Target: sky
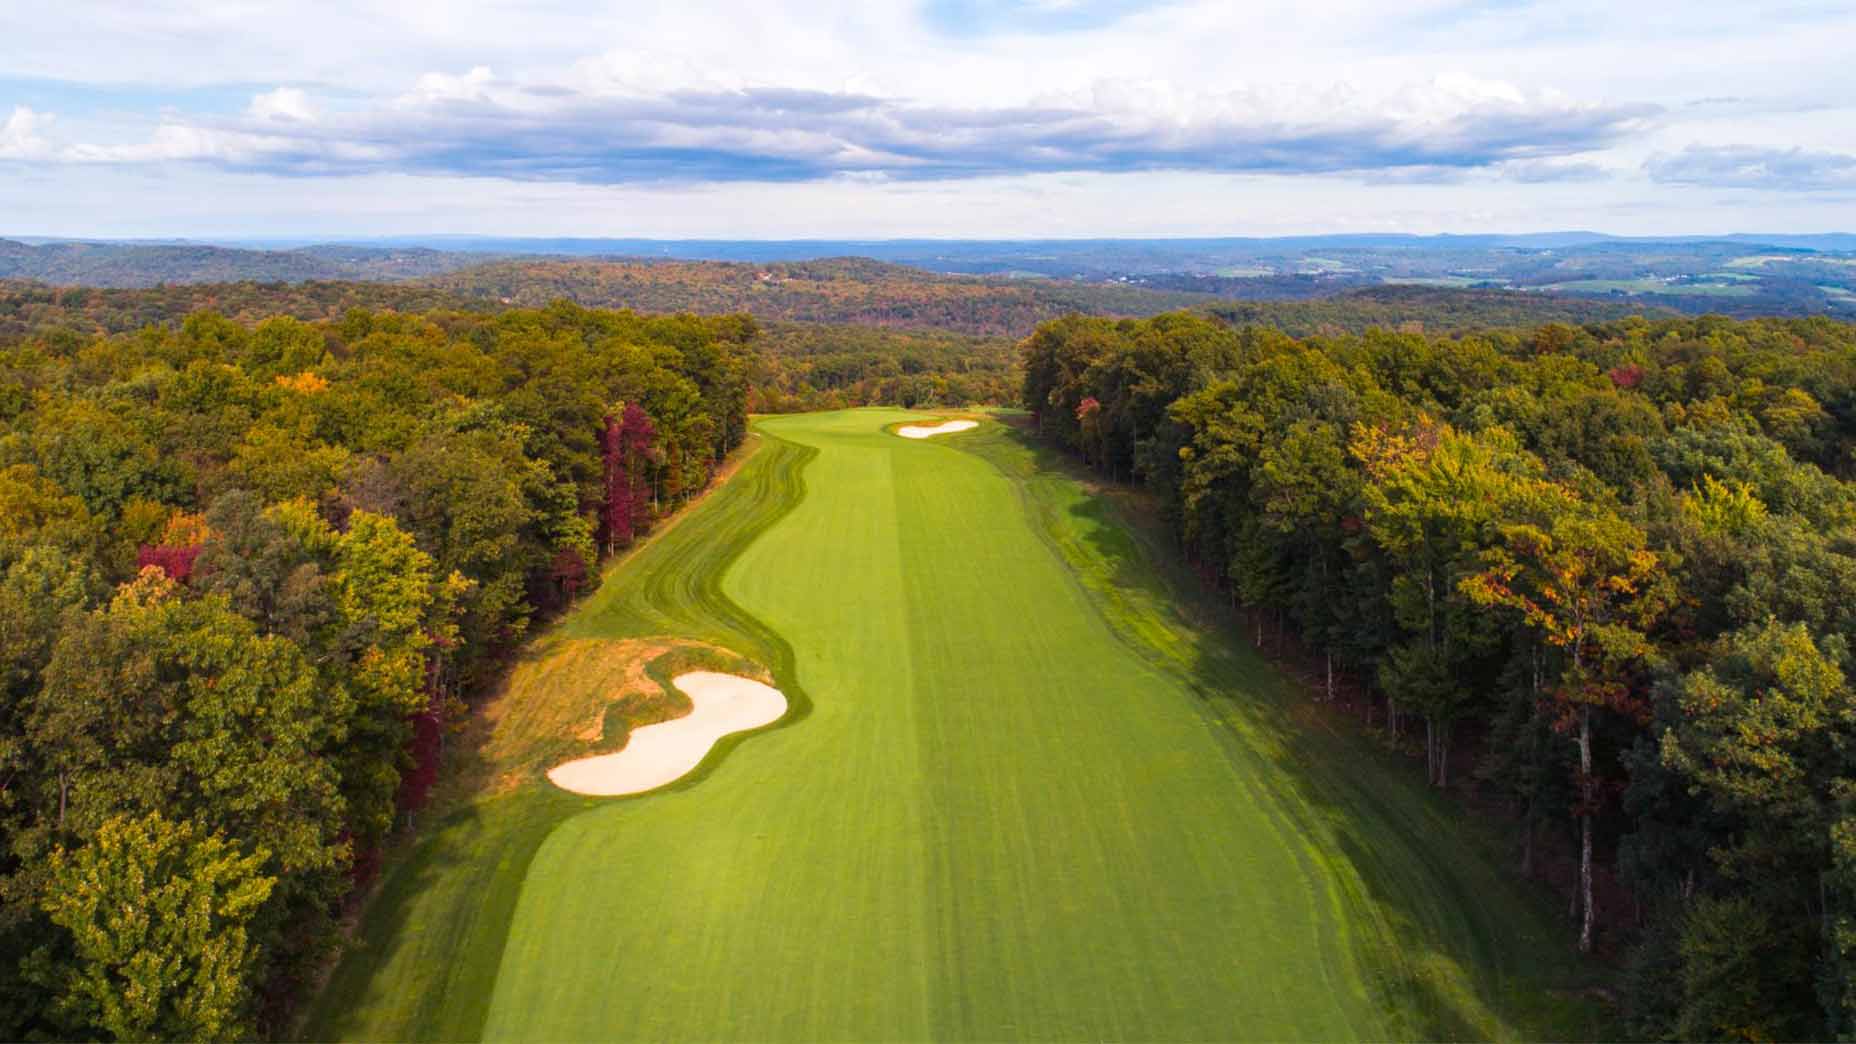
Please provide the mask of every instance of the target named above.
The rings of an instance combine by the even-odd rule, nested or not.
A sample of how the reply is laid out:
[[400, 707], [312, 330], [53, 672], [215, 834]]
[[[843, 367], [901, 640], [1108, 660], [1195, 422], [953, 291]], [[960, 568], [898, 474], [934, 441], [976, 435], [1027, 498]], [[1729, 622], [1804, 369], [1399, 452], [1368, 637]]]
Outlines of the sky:
[[1856, 231], [1856, 1], [1382, 0], [793, 0], [645, 2], [250, 0], [0, 0], [0, 236], [298, 238], [457, 234], [679, 238], [1031, 238], [1588, 230], [1633, 235]]

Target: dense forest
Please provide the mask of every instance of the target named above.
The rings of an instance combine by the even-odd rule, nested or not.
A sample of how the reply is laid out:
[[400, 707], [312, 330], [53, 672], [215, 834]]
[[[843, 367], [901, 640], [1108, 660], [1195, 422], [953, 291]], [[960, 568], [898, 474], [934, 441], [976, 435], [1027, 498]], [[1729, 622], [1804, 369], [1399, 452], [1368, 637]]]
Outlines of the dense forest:
[[1380, 285], [1314, 299], [1218, 302], [1205, 310], [1229, 324], [1272, 326], [1294, 336], [1348, 332], [1360, 333], [1372, 328], [1408, 328], [1437, 333], [1467, 332], [1499, 327], [1524, 327], [1555, 323], [1585, 324], [1645, 314], [1655, 316], [1675, 314], [1673, 310], [1617, 301], [1606, 301], [1497, 290], [1467, 290], [1405, 285]]
[[0, 996], [0, 1036], [227, 1037], [273, 1031], [336, 941], [336, 918], [432, 782], [447, 730], [538, 622], [599, 581], [598, 562], [707, 485], [754, 411], [1023, 401], [1043, 431], [1106, 476], [1150, 486], [1185, 558], [1250, 611], [1246, 625], [1314, 656], [1317, 699], [1361, 702], [1439, 785], [1499, 802], [1512, 813], [1519, 867], [1565, 886], [1583, 946], [1617, 955], [1630, 1031], [1648, 1037], [1824, 1037], [1856, 1025], [1856, 714], [1848, 679], [1856, 576], [1856, 326], [1811, 320], [1637, 319], [1460, 332], [1492, 296], [1411, 287], [1243, 313], [1054, 319], [1024, 341], [959, 333], [588, 310], [573, 304], [471, 306], [426, 287], [304, 282], [107, 291], [0, 285]]
[[274, 318], [292, 318], [309, 322], [340, 318], [351, 310], [425, 312], [436, 310], [491, 312], [501, 308], [466, 300], [440, 290], [403, 284], [315, 281], [291, 283], [244, 282], [174, 285], [134, 289], [107, 289], [78, 286], [52, 286], [36, 282], [0, 279], [0, 344], [35, 334], [63, 336], [130, 333], [151, 325], [179, 323], [197, 311], [210, 311], [246, 325]]
[[760, 363], [749, 395], [752, 412], [780, 413], [874, 405], [919, 406], [1014, 403], [1021, 389], [1017, 343], [1009, 339], [948, 333], [820, 324], [771, 323], [762, 325]]
[[1383, 331], [1303, 339], [1180, 313], [1141, 321], [1073, 318], [1047, 324], [1025, 343], [1025, 397], [1040, 429], [1106, 476], [1143, 482], [1155, 492], [1184, 557], [1247, 608], [1264, 645], [1277, 628], [1315, 658], [1313, 699], [1331, 700], [1355, 682], [1392, 735], [1420, 750], [1434, 785], [1471, 788], [1508, 806], [1517, 822], [1516, 860], [1530, 874], [1549, 847], [1570, 854], [1569, 896], [1580, 947], [1618, 953], [1629, 1030], [1648, 1039], [1809, 1039], [1848, 1034], [1856, 1024], [1856, 714], [1850, 680], [1856, 615], [1856, 326], [1819, 319], [1626, 321], [1447, 337]]
[[1204, 295], [1169, 293], [1109, 285], [942, 275], [853, 257], [815, 261], [755, 264], [712, 262], [533, 261], [484, 264], [430, 280], [428, 284], [469, 298], [518, 305], [534, 305], [565, 297], [593, 307], [628, 307], [646, 311], [746, 312], [760, 319], [939, 329], [971, 334], [1023, 336], [1040, 321], [1079, 311], [1141, 316], [1213, 301]]
[[1225, 308], [1247, 321], [1273, 323], [1303, 333], [1325, 325], [1358, 331], [1372, 324], [1422, 323], [1445, 329], [1558, 321], [1583, 322], [1622, 317], [1645, 309], [1643, 304], [1513, 292], [1410, 287], [1376, 287], [1309, 300], [1236, 303], [1212, 294], [1121, 283], [944, 275], [854, 257], [807, 262], [754, 264], [703, 262], [515, 261], [478, 266], [426, 281], [468, 299], [531, 306], [564, 297], [592, 307], [629, 307], [647, 311], [746, 312], [764, 320], [841, 323], [1018, 337], [1028, 334], [1038, 323], [1073, 313], [1142, 317], [1182, 308]]
[[[1061, 285], [1046, 281], [956, 280], [895, 266], [821, 267], [803, 289], [805, 307], [788, 307], [783, 298], [752, 291], [702, 289], [720, 279], [730, 287], [755, 266], [634, 266], [626, 271], [651, 269], [650, 278], [627, 287], [605, 278], [528, 281], [525, 272], [547, 275], [548, 264], [513, 264], [492, 270], [507, 274], [495, 295], [434, 287], [421, 282], [380, 283], [327, 281], [178, 284], [136, 289], [99, 289], [0, 279], [0, 340], [50, 328], [95, 333], [125, 333], [153, 323], [177, 322], [198, 310], [210, 310], [245, 323], [283, 315], [309, 321], [338, 318], [351, 308], [423, 313], [437, 309], [479, 312], [540, 306], [565, 298], [587, 307], [621, 307], [654, 313], [755, 314], [773, 333], [768, 346], [776, 352], [784, 341], [777, 331], [840, 326], [860, 330], [872, 343], [897, 344], [989, 339], [996, 346], [1029, 333], [1038, 322], [1072, 313], [1146, 316], [1188, 305], [1205, 308], [1232, 323], [1273, 325], [1295, 335], [1409, 326], [1441, 332], [1560, 322], [1589, 323], [1642, 313], [1643, 305], [1519, 292], [1383, 285], [1315, 299], [1235, 302], [1202, 295], [1158, 295], [1135, 287], [1105, 288], [1111, 297], [1096, 297], [1088, 284], [1069, 284], [1066, 296], [1038, 301], [1039, 288]], [[920, 313], [868, 308], [873, 293], [907, 280], [925, 281], [941, 299], [936, 308]], [[587, 261], [581, 271], [611, 275], [615, 267]], [[795, 340], [808, 354], [822, 333]]]
[[[1539, 309], [1521, 322], [1592, 321], [1631, 313], [1856, 316], [1856, 259], [1848, 236], [1741, 236], [1718, 239], [1637, 239], [1561, 233], [1517, 236], [1329, 236], [1250, 239], [971, 241], [683, 241], [435, 237], [421, 244], [321, 244], [284, 249], [177, 242], [0, 242], [0, 280], [34, 280], [55, 285], [134, 288], [262, 281], [273, 283], [349, 280], [407, 284], [434, 280], [475, 300], [536, 306], [563, 295], [591, 306], [708, 312], [749, 311], [764, 319], [928, 325], [1022, 336], [1038, 321], [1068, 312], [1140, 316], [1216, 301], [1289, 302], [1403, 287], [1494, 292], [1521, 309]], [[1518, 305], [1529, 297], [1558, 299], [1558, 305]], [[881, 284], [881, 297], [858, 291], [857, 283]], [[1008, 331], [985, 325], [1005, 319], [1022, 323]], [[1514, 322], [1489, 314], [1482, 326]]]
[[411, 248], [321, 245], [285, 250], [245, 249], [188, 243], [57, 242], [34, 245], [0, 238], [0, 279], [33, 280], [54, 284], [125, 288], [246, 281], [289, 282], [320, 280], [406, 280], [443, 273], [484, 262], [489, 255]]
[[561, 305], [489, 316], [451, 312], [417, 316], [355, 310], [320, 324], [279, 316], [248, 326], [211, 313], [113, 336], [51, 331], [0, 342], [0, 1038], [220, 1039], [270, 1031], [330, 948], [343, 899], [371, 874], [395, 822], [425, 799], [449, 722], [539, 619], [598, 581], [597, 560], [708, 483], [719, 461], [744, 438], [755, 329], [748, 318], [650, 318]]

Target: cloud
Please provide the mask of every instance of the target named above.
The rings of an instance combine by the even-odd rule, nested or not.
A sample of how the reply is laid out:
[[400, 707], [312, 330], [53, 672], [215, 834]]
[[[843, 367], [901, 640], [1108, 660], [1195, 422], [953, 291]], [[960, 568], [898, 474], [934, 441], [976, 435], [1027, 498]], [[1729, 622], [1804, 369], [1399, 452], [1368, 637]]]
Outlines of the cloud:
[[[1244, 0], [733, 0], [659, 4], [516, 0], [271, 0], [252, 2], [68, 0], [0, 6], [7, 67], [0, 74], [0, 211], [56, 234], [226, 235], [347, 229], [469, 230], [736, 235], [1258, 234], [1341, 229], [1517, 230], [1601, 226], [1607, 231], [1801, 231], [1856, 224], [1856, 192], [1749, 192], [1723, 209], [1720, 189], [1652, 180], [1644, 158], [1689, 146], [1760, 142], [1849, 154], [1856, 101], [1848, 68], [1856, 5], [1837, 0], [1668, 6], [1595, 0]], [[1662, 60], [1645, 61], [1644, 40], [1663, 41]]]
[[279, 87], [274, 90], [256, 95], [252, 99], [247, 112], [252, 119], [261, 121], [302, 122], [314, 122], [318, 116], [305, 91], [299, 88]]
[[148, 141], [125, 144], [79, 144], [66, 146], [48, 154], [68, 163], [122, 165], [180, 163], [206, 163], [233, 170], [290, 172], [302, 175], [346, 174], [386, 168], [394, 159], [395, 151], [376, 143], [171, 122], [160, 125]]
[[605, 184], [663, 181], [807, 181], [848, 176], [940, 180], [1055, 172], [1380, 173], [1466, 170], [1590, 151], [1643, 130], [1660, 110], [1647, 105], [1599, 105], [1468, 77], [1441, 78], [1384, 92], [1291, 85], [1196, 93], [1165, 82], [1101, 80], [1087, 88], [997, 107], [926, 105], [876, 94], [773, 86], [672, 88], [607, 79], [570, 85], [509, 80], [479, 66], [462, 75], [424, 74], [410, 91], [368, 108], [324, 114], [302, 89], [281, 88], [255, 96], [244, 115], [210, 120], [169, 118], [146, 143], [66, 146], [57, 156], [71, 161], [117, 163], [194, 161], [273, 174], [355, 174], [391, 171]]
[[1614, 171], [1593, 162], [1542, 159], [1513, 161], [1500, 165], [1498, 172], [1505, 179], [1525, 184], [1538, 184], [1562, 182], [1594, 182], [1608, 180], [1616, 176]]
[[1836, 152], [1745, 145], [1715, 146], [1691, 145], [1679, 153], [1653, 155], [1644, 166], [1652, 181], [1669, 184], [1796, 191], [1856, 189], [1856, 155]]
[[24, 160], [44, 157], [51, 152], [51, 144], [39, 133], [53, 121], [51, 116], [37, 113], [25, 106], [16, 106], [4, 124], [0, 124], [0, 159]]

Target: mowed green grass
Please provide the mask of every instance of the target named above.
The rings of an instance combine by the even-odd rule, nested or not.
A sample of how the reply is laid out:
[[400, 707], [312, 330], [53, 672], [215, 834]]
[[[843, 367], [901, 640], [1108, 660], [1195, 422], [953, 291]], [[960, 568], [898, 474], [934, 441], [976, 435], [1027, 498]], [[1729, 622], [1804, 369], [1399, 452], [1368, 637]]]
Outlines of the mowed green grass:
[[[495, 797], [448, 796], [428, 818], [412, 850], [393, 862], [358, 926], [354, 942], [305, 1014], [300, 1040], [479, 1040], [518, 894], [535, 851], [556, 825], [601, 803], [539, 784]], [[720, 594], [720, 574], [733, 557], [801, 498], [801, 471], [811, 452], [797, 444], [756, 439], [741, 451], [746, 458], [736, 475], [663, 530], [609, 566], [600, 588], [535, 644], [544, 648], [552, 636], [634, 638], [664, 635], [698, 639], [725, 646], [776, 668], [790, 659], [781, 641]], [[806, 709], [800, 696], [786, 721], [801, 721]], [[692, 787], [706, 774], [704, 766], [679, 785]], [[452, 764], [451, 774], [471, 777], [470, 766]], [[718, 754], [741, 740], [737, 735], [720, 741]], [[454, 749], [451, 758], [470, 760], [476, 752]]]
[[[1399, 925], [1371, 909], [1379, 902], [1293, 774], [1310, 771], [1204, 707], [1191, 678], [1125, 640], [1062, 548], [1035, 492], [1009, 473], [1012, 447], [993, 442], [993, 460], [947, 441], [906, 442], [881, 430], [907, 414], [856, 411], [762, 421], [763, 434], [816, 450], [804, 473], [805, 498], [728, 567], [720, 591], [792, 649], [784, 682], [810, 703], [805, 722], [743, 742], [697, 786], [582, 812], [554, 829], [530, 863], [483, 1027], [487, 1039], [1280, 1039], [1511, 1034], [1496, 981], [1415, 939], [1417, 972], [1383, 945]], [[1429, 846], [1438, 840], [1360, 823], [1357, 843]], [[1494, 909], [1518, 920], [1479, 926], [1485, 935], [1541, 933], [1497, 893]], [[1386, 878], [1380, 884], [1425, 888], [1416, 901], [1479, 902], [1447, 893], [1449, 883]]]
[[1581, 982], [1563, 930], [1506, 878], [1473, 827], [1418, 785], [1413, 771], [1345, 728], [1329, 729], [1241, 643], [1151, 534], [1000, 425], [918, 443], [882, 431], [908, 413], [863, 410], [760, 421], [764, 445], [725, 488], [608, 574], [605, 588], [557, 629], [574, 637], [676, 635], [722, 644], [768, 664], [796, 709], [779, 727], [734, 740], [683, 785], [639, 798], [599, 803], [537, 788], [469, 806], [427, 836], [393, 874], [306, 1028], [307, 1036], [382, 1039], [1193, 1039], [1581, 1037], [1606, 1032], [1573, 993]]
[[1388, 751], [1345, 716], [1321, 711], [1309, 690], [1286, 679], [1240, 638], [1226, 601], [1181, 564], [1170, 537], [1134, 495], [1089, 490], [1070, 475], [1073, 465], [1008, 428], [993, 426], [970, 437], [963, 447], [992, 461], [1018, 485], [1041, 533], [1128, 647], [1189, 688], [1231, 758], [1266, 763], [1265, 788], [1286, 820], [1308, 866], [1334, 889], [1344, 907], [1344, 931], [1366, 974], [1388, 1037], [1408, 1039], [1611, 1039], [1618, 1034], [1584, 989], [1604, 981], [1605, 971], [1573, 956], [1568, 926], [1543, 905], [1543, 897], [1512, 878], [1511, 845], [1424, 785], [1412, 759]]

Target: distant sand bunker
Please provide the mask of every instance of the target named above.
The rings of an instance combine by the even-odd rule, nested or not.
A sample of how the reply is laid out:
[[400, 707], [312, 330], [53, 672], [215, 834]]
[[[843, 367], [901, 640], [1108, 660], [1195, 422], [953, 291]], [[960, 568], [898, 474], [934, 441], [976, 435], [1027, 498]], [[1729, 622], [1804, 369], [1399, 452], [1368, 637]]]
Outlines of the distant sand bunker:
[[973, 420], [950, 420], [934, 426], [923, 426], [911, 425], [898, 428], [896, 433], [904, 438], [923, 439], [936, 435], [953, 433], [967, 430], [977, 427], [978, 422]]
[[592, 796], [616, 796], [645, 792], [677, 780], [695, 768], [719, 739], [732, 733], [754, 729], [782, 718], [788, 705], [782, 693], [763, 683], [724, 673], [702, 671], [683, 674], [673, 679], [673, 684], [690, 698], [693, 708], [687, 716], [634, 729], [622, 751], [570, 761], [549, 770], [548, 779], [565, 790]]

